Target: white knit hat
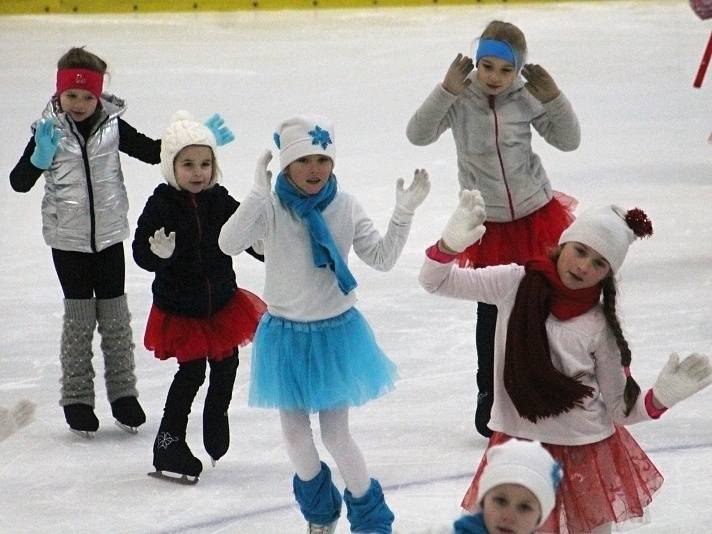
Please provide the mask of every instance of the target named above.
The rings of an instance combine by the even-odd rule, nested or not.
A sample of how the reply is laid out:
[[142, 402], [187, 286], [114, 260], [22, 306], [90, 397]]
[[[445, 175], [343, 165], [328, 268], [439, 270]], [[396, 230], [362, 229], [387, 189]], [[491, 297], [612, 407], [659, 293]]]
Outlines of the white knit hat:
[[487, 464], [479, 480], [478, 503], [482, 501], [488, 492], [497, 486], [504, 484], [517, 484], [523, 486], [534, 494], [538, 500], [541, 507], [542, 514], [538, 526], [542, 525], [554, 508], [556, 491], [563, 474], [560, 466], [549, 453], [539, 442], [534, 442], [512, 439], [503, 444], [494, 446], [487, 451]]
[[559, 240], [559, 244], [574, 241], [589, 246], [606, 259], [610, 265], [613, 273], [616, 273], [623, 263], [629, 247], [636, 237], [643, 237], [652, 235], [652, 226], [646, 214], [641, 209], [633, 209], [628, 211], [615, 205], [609, 205], [588, 210], [579, 215], [576, 219], [562, 234]]
[[195, 121], [189, 112], [183, 110], [175, 112], [161, 140], [161, 171], [166, 181], [176, 189], [180, 189], [176, 181], [174, 170], [174, 159], [182, 149], [191, 145], [202, 145], [210, 147], [213, 153], [213, 177], [209, 187], [218, 182], [221, 176], [221, 172], [217, 162], [216, 153], [217, 142], [211, 130], [201, 123]]
[[282, 171], [291, 163], [301, 157], [320, 154], [325, 155], [335, 161], [334, 127], [331, 121], [326, 117], [315, 115], [299, 115], [287, 119], [280, 123], [274, 136], [275, 143], [280, 150], [280, 166]]

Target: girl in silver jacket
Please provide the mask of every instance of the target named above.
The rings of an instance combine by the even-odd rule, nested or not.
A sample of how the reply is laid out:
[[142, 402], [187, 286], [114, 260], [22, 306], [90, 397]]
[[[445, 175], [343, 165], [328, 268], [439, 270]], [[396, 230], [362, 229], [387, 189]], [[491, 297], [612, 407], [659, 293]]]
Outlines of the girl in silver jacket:
[[96, 325], [101, 336], [101, 349], [104, 355], [106, 392], [116, 424], [133, 433], [146, 419], [137, 397], [132, 335], [124, 286], [125, 272], [123, 241], [129, 234], [127, 215], [128, 201], [119, 158], [120, 151], [147, 163], [156, 164], [160, 162], [160, 141], [144, 136], [120, 118], [126, 108], [123, 99], [101, 92], [107, 65], [101, 58], [81, 48], [72, 48], [59, 59], [56, 90], [39, 120], [32, 124], [33, 135], [10, 176], [12, 188], [20, 193], [29, 191], [42, 174], [45, 178], [45, 193], [42, 204], [43, 235], [46, 243], [51, 247], [54, 266], [64, 294], [64, 313], [60, 352], [62, 373], [60, 402], [70, 429], [86, 437], [91, 437], [100, 424], [94, 412], [95, 398], [93, 381], [95, 374], [92, 364], [92, 337]]

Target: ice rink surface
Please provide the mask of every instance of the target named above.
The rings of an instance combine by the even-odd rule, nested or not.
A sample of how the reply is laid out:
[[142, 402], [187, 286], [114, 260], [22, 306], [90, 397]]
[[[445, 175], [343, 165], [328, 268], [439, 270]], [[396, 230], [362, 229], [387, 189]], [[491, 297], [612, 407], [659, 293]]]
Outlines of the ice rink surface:
[[[710, 145], [712, 78], [699, 90], [691, 86], [710, 28], [681, 0], [318, 11], [133, 15], [0, 17], [0, 162], [7, 177], [29, 139], [31, 122], [38, 117], [54, 89], [56, 60], [71, 46], [84, 45], [108, 61], [111, 74], [107, 89], [129, 102], [124, 119], [148, 136], [159, 137], [175, 109], [188, 109], [199, 118], [222, 112], [238, 139], [218, 152], [226, 187], [240, 200], [250, 190], [257, 154], [271, 143], [274, 126], [292, 113], [323, 113], [336, 121], [337, 173], [342, 188], [354, 192], [383, 232], [392, 211], [396, 178], [411, 179], [414, 168], [427, 167], [433, 183], [431, 194], [417, 213], [407, 247], [393, 272], [377, 274], [352, 256], [351, 265], [358, 282], [359, 307], [370, 321], [383, 348], [400, 367], [396, 391], [351, 413], [353, 433], [396, 515], [395, 531], [410, 534], [451, 523], [486, 444], [473, 430], [475, 394], [474, 303], [431, 297], [416, 282], [425, 247], [435, 241], [456, 202], [457, 184], [454, 145], [449, 132], [429, 148], [412, 147], [403, 134], [410, 115], [444, 74], [457, 52], [470, 53], [472, 40], [492, 18], [519, 24], [528, 39], [531, 61], [545, 66], [572, 102], [582, 125], [582, 144], [576, 152], [560, 153], [538, 138], [534, 142], [555, 187], [579, 199], [581, 208], [610, 202], [646, 209], [656, 227], [653, 239], [634, 244], [620, 275], [620, 315], [633, 352], [633, 372], [643, 387], [649, 387], [671, 351], [712, 353], [712, 154]], [[28, 396], [39, 405], [36, 422], [0, 445], [0, 533], [301, 533], [305, 526], [291, 495], [292, 471], [282, 441], [276, 413], [247, 407], [251, 348], [244, 349], [230, 414], [232, 447], [213, 469], [200, 440], [204, 387], [194, 405], [187, 441], [206, 467], [197, 487], [182, 487], [150, 479], [151, 447], [176, 363], [158, 361], [142, 347], [143, 329], [151, 301], [151, 275], [137, 268], [127, 254], [127, 291], [132, 312], [140, 397], [149, 419], [135, 436], [114, 427], [103, 384], [103, 364], [95, 335], [97, 411], [101, 426], [92, 442], [69, 433], [58, 403], [62, 296], [40, 228], [41, 180], [28, 195], [13, 192], [6, 177], [0, 196], [1, 249], [0, 276], [0, 406]], [[712, 531], [712, 388], [668, 412], [661, 420], [630, 427], [666, 478], [652, 505], [644, 533], [699, 533]], [[161, 180], [159, 169], [122, 156], [133, 225], [149, 194]], [[262, 265], [245, 256], [234, 260], [239, 285], [260, 293], [263, 283]], [[336, 532], [349, 531], [343, 518]]]

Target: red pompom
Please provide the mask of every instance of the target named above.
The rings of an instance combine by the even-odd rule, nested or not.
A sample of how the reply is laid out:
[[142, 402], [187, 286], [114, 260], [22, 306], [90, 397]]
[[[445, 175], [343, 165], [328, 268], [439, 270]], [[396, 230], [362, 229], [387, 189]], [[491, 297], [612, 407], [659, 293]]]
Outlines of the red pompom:
[[634, 208], [627, 212], [625, 218], [626, 223], [638, 238], [649, 237], [653, 234], [653, 228], [650, 220], [645, 212], [638, 208]]

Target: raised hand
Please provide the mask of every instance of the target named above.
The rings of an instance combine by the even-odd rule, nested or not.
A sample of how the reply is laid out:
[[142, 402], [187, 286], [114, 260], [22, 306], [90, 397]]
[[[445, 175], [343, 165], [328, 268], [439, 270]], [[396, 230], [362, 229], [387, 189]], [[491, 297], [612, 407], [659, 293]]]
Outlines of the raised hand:
[[431, 185], [429, 179], [429, 175], [425, 169], [417, 169], [414, 173], [414, 177], [410, 186], [404, 190], [404, 180], [399, 178], [396, 183], [396, 207], [413, 214], [416, 208], [422, 203], [429, 193]]
[[174, 231], [170, 232], [170, 234], [166, 235], [164, 227], [160, 227], [151, 237], [150, 235], [148, 239], [151, 251], [157, 256], [163, 259], [167, 259], [171, 257], [175, 249], [175, 239], [176, 235]]
[[475, 190], [462, 190], [459, 195], [459, 204], [449, 219], [442, 233], [441, 241], [445, 248], [458, 254], [480, 239], [485, 233], [484, 222], [486, 218], [485, 204], [479, 191]]
[[524, 87], [536, 98], [542, 103], [546, 103], [554, 99], [559, 96], [560, 91], [553, 79], [545, 69], [539, 65], [535, 64], [526, 64], [522, 69], [522, 75], [527, 81]]
[[712, 383], [712, 367], [707, 356], [694, 353], [690, 355], [680, 363], [677, 353], [672, 353], [667, 363], [660, 372], [653, 388], [654, 399], [667, 408], [670, 408], [677, 403], [689, 397]]
[[442, 83], [442, 87], [451, 94], [458, 95], [462, 94], [471, 83], [471, 79], [467, 77], [474, 70], [474, 65], [471, 58], [459, 53], [451, 64]]
[[217, 146], [222, 146], [231, 142], [235, 139], [233, 132], [228, 127], [224, 125], [224, 120], [218, 113], [214, 113], [204, 124], [213, 134], [216, 140]]
[[60, 129], [55, 126], [51, 119], [42, 118], [37, 124], [34, 137], [35, 143], [35, 148], [33, 153], [30, 158], [31, 163], [37, 168], [45, 170], [51, 166], [53, 159], [63, 135]]
[[257, 161], [253, 188], [253, 192], [262, 197], [270, 197], [271, 189], [272, 172], [267, 169], [268, 165], [272, 158], [272, 153], [268, 148], [258, 157]]

